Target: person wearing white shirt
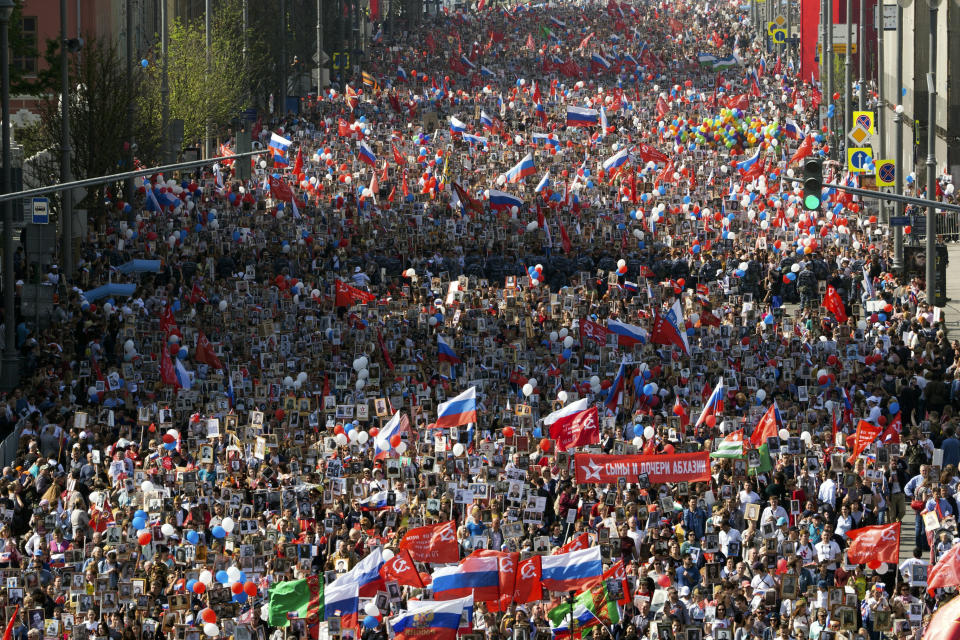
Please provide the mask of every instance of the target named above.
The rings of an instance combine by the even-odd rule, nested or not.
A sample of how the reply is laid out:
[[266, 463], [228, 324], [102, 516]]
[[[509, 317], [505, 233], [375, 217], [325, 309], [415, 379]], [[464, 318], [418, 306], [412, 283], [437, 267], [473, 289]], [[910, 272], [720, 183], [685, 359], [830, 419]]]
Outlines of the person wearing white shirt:
[[825, 503], [830, 505], [831, 509], [835, 508], [837, 488], [835, 481], [830, 476], [826, 476], [825, 480], [820, 485], [818, 492], [818, 499], [820, 503]]
[[779, 499], [775, 496], [770, 496], [768, 506], [763, 511], [761, 516], [760, 525], [762, 526], [768, 522], [776, 523], [780, 518], [788, 519], [788, 513], [783, 507], [779, 505]]
[[757, 562], [752, 566], [755, 574], [751, 581], [751, 585], [754, 596], [750, 606], [757, 608], [763, 600], [764, 594], [768, 591], [776, 589], [776, 582], [773, 577], [768, 574], [765, 564], [761, 562]]
[[815, 545], [818, 562], [827, 562], [829, 571], [835, 571], [837, 567], [837, 559], [841, 554], [841, 548], [833, 538], [833, 526], [828, 524], [824, 529], [823, 537], [819, 543]]
[[732, 528], [730, 521], [727, 519], [723, 519], [720, 524], [721, 529], [718, 534], [719, 541], [721, 550], [725, 557], [729, 557], [729, 547], [730, 543], [734, 543], [738, 545], [742, 542], [742, 536], [739, 530]]
[[919, 548], [914, 548], [912, 557], [902, 562], [899, 567], [900, 572], [904, 583], [910, 584], [913, 578], [912, 577], [913, 567], [918, 566], [928, 566], [928, 561], [922, 559], [923, 551]]
[[836, 528], [836, 534], [846, 537], [847, 532], [854, 528], [854, 524], [853, 519], [849, 505], [845, 504], [841, 506], [841, 512], [837, 519]]
[[739, 501], [742, 505], [749, 504], [758, 504], [762, 501], [760, 497], [748, 483], [744, 483], [738, 495]]

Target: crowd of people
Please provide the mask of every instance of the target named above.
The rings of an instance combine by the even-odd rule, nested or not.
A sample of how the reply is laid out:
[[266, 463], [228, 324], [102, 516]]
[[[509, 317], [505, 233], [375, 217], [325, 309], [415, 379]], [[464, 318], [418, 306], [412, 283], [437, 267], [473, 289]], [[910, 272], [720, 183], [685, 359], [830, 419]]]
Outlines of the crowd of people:
[[[133, 197], [110, 201], [111, 217], [83, 241], [76, 273], [67, 278], [52, 264], [43, 279], [57, 294], [51, 323], [16, 322], [24, 381], [3, 403], [0, 422], [20, 447], [0, 478], [0, 595], [11, 638], [156, 639], [419, 636], [526, 640], [575, 635], [622, 640], [840, 640], [919, 639], [940, 605], [953, 597], [960, 452], [955, 412], [960, 404], [960, 344], [947, 340], [944, 312], [927, 301], [921, 274], [893, 269], [890, 228], [877, 222], [876, 204], [830, 189], [819, 212], [803, 210], [798, 161], [831, 152], [818, 119], [823, 96], [795, 70], [793, 53], [766, 44], [738, 3], [620, 3], [612, 1], [444, 10], [408, 32], [374, 37], [361, 78], [333, 85], [298, 114], [265, 114], [253, 129], [265, 152], [243, 181], [238, 161], [221, 161], [194, 176], [151, 176]], [[827, 161], [827, 179], [854, 185], [858, 177]], [[954, 198], [949, 175], [937, 197]], [[31, 278], [18, 257], [18, 278]]]

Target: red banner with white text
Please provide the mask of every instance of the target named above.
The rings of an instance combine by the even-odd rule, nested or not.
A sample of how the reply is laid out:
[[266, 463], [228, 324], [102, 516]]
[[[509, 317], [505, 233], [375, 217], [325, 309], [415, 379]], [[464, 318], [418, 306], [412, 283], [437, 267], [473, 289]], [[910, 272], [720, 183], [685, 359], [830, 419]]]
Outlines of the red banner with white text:
[[636, 482], [639, 475], [646, 474], [651, 484], [669, 483], [684, 481], [692, 482], [707, 481], [711, 480], [709, 451], [689, 453], [654, 455], [620, 455], [578, 454], [574, 455], [577, 482], [581, 484], [597, 484], [616, 483], [620, 477], [625, 477], [628, 482]]

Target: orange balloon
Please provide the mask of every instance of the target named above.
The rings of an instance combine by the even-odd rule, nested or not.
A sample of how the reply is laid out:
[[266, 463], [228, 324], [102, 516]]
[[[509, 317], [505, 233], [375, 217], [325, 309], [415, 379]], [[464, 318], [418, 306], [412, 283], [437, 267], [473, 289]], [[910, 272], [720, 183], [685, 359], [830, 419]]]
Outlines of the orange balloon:
[[200, 616], [203, 621], [207, 623], [215, 623], [217, 619], [217, 615], [211, 608], [206, 608], [200, 611]]

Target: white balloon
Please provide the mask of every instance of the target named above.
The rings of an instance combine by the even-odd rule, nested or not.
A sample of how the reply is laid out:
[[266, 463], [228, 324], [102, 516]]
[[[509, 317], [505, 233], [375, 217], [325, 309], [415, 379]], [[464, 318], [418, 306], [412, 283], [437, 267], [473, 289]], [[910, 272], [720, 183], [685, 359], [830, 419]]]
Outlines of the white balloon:
[[527, 224], [526, 228], [527, 232], [532, 232], [537, 230], [539, 225], [537, 221], [532, 221]]
[[574, 342], [573, 338], [569, 335], [563, 339], [563, 347], [568, 349], [572, 347]]
[[207, 586], [211, 585], [213, 581], [213, 575], [211, 571], [207, 570], [200, 571], [198, 578], [199, 582], [200, 582]]
[[758, 389], [756, 393], [756, 397], [759, 402], [763, 402], [766, 397], [766, 393], [764, 389]]
[[652, 439], [654, 435], [655, 432], [653, 427], [652, 426], [648, 426], [644, 428], [644, 437], [648, 440]]
[[146, 493], [152, 491], [154, 487], [153, 483], [149, 480], [144, 480], [141, 484], [141, 490]]
[[559, 337], [561, 338], [565, 338], [569, 333], [568, 329], [566, 328], [561, 328], [559, 332]]
[[531, 386], [535, 389], [537, 388], [538, 382], [536, 378], [530, 378], [528, 381]]
[[227, 310], [228, 304], [226, 300], [221, 300], [218, 305], [219, 309], [222, 312]]
[[889, 566], [887, 563], [881, 563], [881, 565], [875, 570], [877, 574], [882, 575], [886, 574], [888, 570]]
[[549, 335], [549, 338], [551, 342], [555, 342], [559, 339], [559, 335], [556, 331], [552, 331]]
[[558, 392], [557, 396], [558, 400], [562, 403], [566, 403], [568, 398], [568, 393], [564, 390], [562, 390]]
[[632, 441], [632, 444], [636, 447], [640, 448], [638, 447], [642, 446], [643, 442], [642, 438], [639, 436], [635, 436]]
[[522, 388], [522, 392], [524, 396], [528, 397], [532, 394], [534, 389], [533, 386], [528, 383], [525, 383]]
[[230, 582], [238, 582], [240, 578], [241, 572], [239, 568], [232, 564], [227, 570], [227, 575]]
[[366, 443], [369, 439], [369, 435], [366, 431], [361, 431], [360, 433], [359, 431], [357, 438], [357, 442], [362, 445]]
[[358, 379], [356, 382], [355, 387], [357, 391], [358, 391], [362, 390], [365, 386], [366, 383], [364, 379]]
[[377, 617], [380, 613], [379, 609], [373, 601], [369, 601], [364, 607], [364, 611], [367, 615]]
[[164, 523], [161, 527], [161, 532], [165, 537], [169, 537], [177, 533], [173, 525], [169, 523]]
[[452, 449], [454, 456], [459, 457], [463, 455], [465, 451], [465, 448], [463, 444], [458, 442], [458, 443], [454, 444]]
[[388, 562], [395, 557], [395, 553], [390, 549], [384, 549], [382, 552], [382, 557], [385, 562]]
[[204, 634], [209, 637], [217, 637], [220, 632], [219, 627], [214, 623], [204, 623], [203, 628]]
[[232, 533], [235, 527], [235, 521], [230, 517], [226, 517], [221, 521], [221, 525], [227, 533]]
[[348, 439], [345, 434], [341, 433], [336, 435], [335, 438], [336, 443], [340, 446], [344, 446], [348, 443]]
[[595, 375], [590, 378], [590, 382], [591, 386], [599, 386], [600, 384], [600, 380], [599, 376]]
[[354, 443], [358, 442], [359, 435], [359, 431], [357, 429], [353, 429], [347, 433], [350, 443]]
[[402, 455], [406, 452], [407, 448], [407, 443], [405, 442], [400, 442], [395, 448], [395, 449], [398, 454], [398, 455]]
[[779, 430], [778, 435], [781, 441], [786, 441], [789, 437], [789, 431], [786, 429], [783, 429]]

